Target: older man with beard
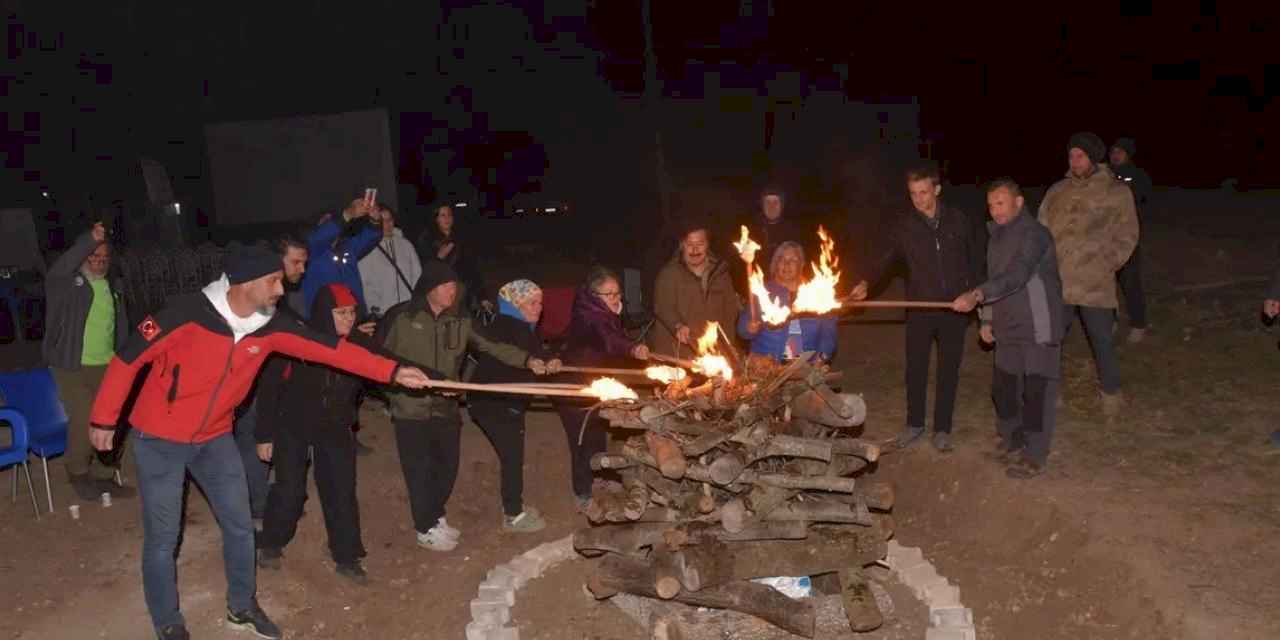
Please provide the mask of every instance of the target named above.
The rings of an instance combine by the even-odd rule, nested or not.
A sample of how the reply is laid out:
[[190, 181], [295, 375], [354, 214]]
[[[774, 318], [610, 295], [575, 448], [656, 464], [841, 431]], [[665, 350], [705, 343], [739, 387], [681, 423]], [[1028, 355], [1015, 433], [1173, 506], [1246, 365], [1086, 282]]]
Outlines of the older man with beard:
[[[70, 425], [82, 425], [87, 422], [90, 407], [110, 361], [127, 337], [129, 329], [120, 281], [109, 279], [112, 249], [108, 242], [105, 227], [98, 222], [52, 264], [46, 273], [45, 285], [48, 308], [47, 328], [42, 347], [44, 359], [51, 367]], [[92, 447], [84, 429], [74, 428], [68, 430], [66, 464], [70, 483], [78, 498], [87, 501], [96, 500], [102, 492], [109, 492], [118, 497], [132, 497], [137, 494], [133, 488], [117, 486], [112, 480], [114, 469], [106, 465]]]
[[725, 331], [734, 326], [741, 306], [731, 279], [729, 264], [709, 252], [707, 224], [698, 220], [686, 221], [678, 252], [659, 272], [655, 281], [654, 310], [660, 325], [650, 332], [651, 348], [654, 352], [669, 355], [688, 355], [694, 352], [696, 339], [706, 331], [710, 323], [715, 322]]
[[281, 632], [256, 601], [255, 547], [244, 470], [231, 433], [233, 410], [244, 400], [267, 356], [277, 352], [383, 382], [422, 389], [429, 381], [421, 370], [375, 355], [348, 341], [317, 333], [274, 309], [283, 294], [281, 257], [265, 249], [252, 247], [231, 254], [223, 276], [197, 293], [171, 298], [157, 315], [147, 317], [110, 361], [91, 411], [88, 430], [93, 447], [105, 451], [114, 447], [114, 428], [140, 370], [152, 365], [128, 417], [134, 428], [130, 438], [136, 464], [143, 518], [142, 578], [146, 602], [157, 637], [166, 640], [190, 638], [179, 608], [176, 574], [176, 552], [182, 520], [184, 489], [188, 473], [205, 493], [222, 533], [227, 589], [227, 626], [249, 630], [264, 638], [281, 638]]
[[1051, 232], [1056, 246], [1067, 313], [1065, 324], [1068, 332], [1076, 314], [1080, 317], [1090, 343], [1098, 372], [1102, 410], [1108, 418], [1117, 415], [1123, 405], [1118, 364], [1113, 341], [1113, 321], [1118, 304], [1116, 274], [1126, 263], [1138, 242], [1139, 226], [1133, 194], [1102, 162], [1107, 148], [1096, 134], [1085, 132], [1072, 135], [1068, 145], [1068, 174], [1049, 189], [1040, 205], [1038, 219]]

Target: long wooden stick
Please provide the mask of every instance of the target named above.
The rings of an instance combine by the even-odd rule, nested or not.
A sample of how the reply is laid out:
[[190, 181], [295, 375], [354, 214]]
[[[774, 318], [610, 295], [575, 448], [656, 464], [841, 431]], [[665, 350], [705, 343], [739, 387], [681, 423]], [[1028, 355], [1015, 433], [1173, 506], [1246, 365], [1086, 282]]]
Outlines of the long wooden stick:
[[535, 386], [531, 387], [512, 384], [481, 384], [439, 380], [428, 380], [427, 388], [463, 391], [474, 391], [526, 395], [597, 398], [595, 394], [586, 391], [563, 388]]
[[648, 359], [676, 365], [688, 369], [693, 369], [695, 365], [693, 361], [651, 352]]
[[937, 302], [894, 300], [885, 300], [867, 301], [847, 301], [842, 304], [843, 308], [917, 308], [950, 309], [952, 303], [948, 302]]
[[601, 375], [623, 375], [646, 376], [645, 369], [617, 368], [570, 366], [565, 365], [560, 367], [559, 372], [582, 373]]

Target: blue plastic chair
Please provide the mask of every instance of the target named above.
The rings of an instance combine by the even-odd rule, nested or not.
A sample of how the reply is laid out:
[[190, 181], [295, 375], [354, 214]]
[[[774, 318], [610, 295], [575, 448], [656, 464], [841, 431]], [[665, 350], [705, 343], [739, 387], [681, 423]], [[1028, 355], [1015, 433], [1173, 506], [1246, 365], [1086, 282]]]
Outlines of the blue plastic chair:
[[49, 457], [63, 454], [66, 450], [68, 419], [59, 397], [56, 384], [49, 369], [42, 368], [0, 374], [0, 390], [6, 401], [5, 408], [16, 410], [25, 420], [29, 437], [29, 451], [42, 459], [49, 509], [54, 510], [47, 463]]
[[29, 434], [26, 419], [17, 411], [12, 409], [0, 407], [0, 422], [8, 422], [12, 436], [12, 441], [9, 447], [0, 449], [0, 467], [15, 466], [13, 471], [11, 497], [12, 501], [16, 503], [18, 478], [16, 465], [21, 464], [26, 476], [33, 506], [37, 520], [40, 516], [33, 483], [30, 474], [28, 463]]

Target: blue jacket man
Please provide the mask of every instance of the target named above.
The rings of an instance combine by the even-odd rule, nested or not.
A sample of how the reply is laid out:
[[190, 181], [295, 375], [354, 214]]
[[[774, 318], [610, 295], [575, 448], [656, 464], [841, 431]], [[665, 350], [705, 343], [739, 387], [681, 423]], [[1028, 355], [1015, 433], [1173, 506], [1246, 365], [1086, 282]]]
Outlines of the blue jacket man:
[[362, 198], [353, 201], [341, 215], [329, 217], [316, 227], [307, 239], [309, 258], [301, 287], [304, 298], [303, 309], [309, 311], [318, 291], [327, 285], [336, 283], [345, 285], [354, 293], [358, 301], [361, 315], [366, 311], [365, 301], [361, 279], [358, 269], [358, 261], [374, 248], [382, 236], [381, 223], [383, 212], [381, 205], [369, 206]]

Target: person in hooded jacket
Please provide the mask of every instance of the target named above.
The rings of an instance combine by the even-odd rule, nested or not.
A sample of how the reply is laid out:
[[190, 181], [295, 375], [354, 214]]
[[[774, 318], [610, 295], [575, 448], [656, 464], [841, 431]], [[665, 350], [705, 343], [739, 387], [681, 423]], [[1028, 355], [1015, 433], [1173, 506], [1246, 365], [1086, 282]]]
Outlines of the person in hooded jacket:
[[[631, 341], [624, 330], [621, 315], [623, 308], [621, 284], [616, 274], [607, 268], [597, 266], [590, 270], [586, 283], [575, 295], [566, 344], [562, 359], [565, 365], [600, 367], [635, 367], [635, 360], [647, 361], [649, 355], [648, 346]], [[571, 458], [571, 480], [578, 508], [583, 509], [591, 498], [592, 472], [590, 465], [591, 456], [607, 449], [606, 422], [593, 411], [588, 421], [588, 408], [594, 401], [562, 399], [555, 402], [568, 441]], [[584, 386], [590, 383], [590, 376], [564, 374], [566, 381], [581, 382]]]
[[[367, 554], [362, 543], [356, 489], [356, 448], [351, 426], [358, 418], [358, 401], [364, 380], [322, 364], [276, 357], [266, 366], [258, 384], [258, 415], [255, 433], [259, 458], [274, 465], [275, 479], [269, 490], [262, 532], [258, 540], [258, 566], [272, 570], [280, 567], [283, 548], [293, 539], [307, 496], [308, 449], [315, 464], [315, 479], [325, 519], [329, 547], [338, 574], [364, 585], [368, 577], [359, 560]], [[317, 290], [306, 324], [312, 331], [373, 349], [360, 332], [353, 332], [358, 302], [347, 286], [334, 283]]]
[[358, 261], [375, 247], [383, 235], [381, 220], [384, 208], [377, 204], [371, 205], [363, 199], [355, 199], [338, 216], [326, 215], [307, 237], [309, 256], [302, 282], [303, 304], [304, 311], [310, 310], [316, 292], [330, 283], [340, 283], [345, 285], [354, 293], [362, 310], [365, 304], [362, 281], [358, 268]]
[[[504, 515], [503, 530], [513, 532], [534, 532], [545, 528], [545, 523], [538, 510], [523, 503], [523, 474], [525, 435], [525, 416], [530, 400], [529, 396], [476, 393], [469, 398], [469, 413], [472, 419], [484, 432], [494, 447], [501, 463], [501, 490]], [[498, 293], [498, 312], [491, 325], [476, 329], [494, 342], [517, 346], [536, 358], [546, 360], [550, 369], [558, 369], [558, 361], [546, 349], [536, 331], [543, 304], [542, 289], [535, 283], [526, 279], [518, 279], [503, 285]], [[482, 352], [476, 354], [478, 363], [473, 383], [531, 383], [537, 378], [529, 369], [512, 367], [491, 355]]]

